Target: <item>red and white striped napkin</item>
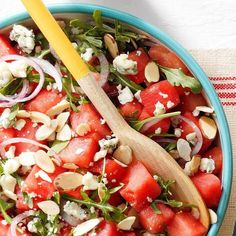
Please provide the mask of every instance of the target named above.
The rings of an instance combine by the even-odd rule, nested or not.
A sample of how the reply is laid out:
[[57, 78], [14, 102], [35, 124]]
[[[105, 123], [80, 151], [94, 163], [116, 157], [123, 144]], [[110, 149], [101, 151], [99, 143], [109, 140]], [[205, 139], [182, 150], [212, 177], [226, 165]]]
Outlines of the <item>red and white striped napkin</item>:
[[222, 226], [219, 233], [219, 236], [232, 236], [234, 222], [236, 221], [236, 157], [236, 151], [235, 147], [236, 141], [236, 49], [222, 49], [220, 50], [191, 50], [190, 52], [204, 70], [209, 77], [209, 78], [216, 90], [224, 108], [228, 121], [230, 128], [233, 146], [234, 165], [233, 182], [230, 201], [228, 209]]

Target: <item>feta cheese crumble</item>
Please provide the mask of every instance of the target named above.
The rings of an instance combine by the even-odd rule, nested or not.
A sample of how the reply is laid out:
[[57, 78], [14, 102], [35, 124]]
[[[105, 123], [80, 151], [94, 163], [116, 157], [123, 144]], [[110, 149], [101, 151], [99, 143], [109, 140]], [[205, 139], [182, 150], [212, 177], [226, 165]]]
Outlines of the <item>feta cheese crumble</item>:
[[175, 128], [174, 131], [174, 133], [176, 137], [180, 137], [182, 132], [183, 131], [179, 128]]
[[175, 105], [172, 101], [168, 101], [167, 104], [167, 108], [169, 108], [169, 109], [173, 107]]
[[155, 105], [155, 109], [153, 113], [155, 116], [162, 114], [164, 114], [166, 111], [164, 105], [158, 101]]
[[81, 58], [87, 62], [91, 60], [94, 52], [92, 48], [86, 48], [86, 49], [85, 53], [83, 53], [81, 54]]
[[34, 48], [35, 46], [35, 36], [33, 32], [33, 30], [29, 30], [29, 29], [21, 25], [14, 25], [9, 37], [11, 41], [16, 41], [21, 49], [26, 53], [30, 54]]
[[27, 69], [28, 65], [24, 62], [26, 61], [20, 60], [16, 60], [18, 61], [14, 61], [10, 63], [8, 63], [8, 65], [9, 69], [13, 76], [19, 78], [26, 78], [27, 76]]
[[12, 79], [13, 78], [10, 70], [8, 66], [8, 63], [4, 62], [0, 62], [0, 88], [1, 88], [7, 85]]
[[7, 127], [8, 129], [11, 123], [10, 118], [11, 110], [8, 108], [6, 108], [3, 112], [0, 118], [0, 124], [2, 127], [6, 129]]
[[79, 219], [79, 220], [83, 220], [87, 218], [87, 216], [86, 211], [79, 206], [79, 205], [74, 202], [67, 201], [63, 208], [66, 214], [67, 213], [69, 215]]
[[215, 163], [213, 159], [206, 158], [202, 158], [201, 160], [200, 169], [202, 172], [212, 173], [214, 171], [215, 167]]
[[126, 54], [119, 54], [113, 61], [113, 65], [116, 70], [121, 74], [125, 75], [130, 74], [134, 75], [137, 74], [137, 62], [132, 60], [128, 59], [128, 55]]
[[118, 94], [119, 92], [118, 99], [120, 103], [121, 104], [123, 105], [129, 102], [132, 102], [134, 98], [134, 96], [130, 89], [128, 89], [130, 88], [126, 86], [124, 89], [120, 89], [120, 87], [116, 87], [118, 88]]
[[88, 172], [84, 175], [83, 174], [82, 181], [83, 186], [84, 184], [83, 190], [95, 190], [97, 189], [99, 184], [98, 181], [97, 176], [94, 176], [92, 173]]
[[99, 145], [102, 151], [103, 150], [107, 150], [108, 153], [112, 153], [115, 148], [116, 148], [119, 141], [119, 139], [115, 137], [110, 136], [106, 139], [103, 139], [99, 140]]
[[134, 96], [138, 101], [139, 102], [141, 103], [142, 102], [140, 94], [141, 92], [141, 90], [138, 90], [134, 95]]

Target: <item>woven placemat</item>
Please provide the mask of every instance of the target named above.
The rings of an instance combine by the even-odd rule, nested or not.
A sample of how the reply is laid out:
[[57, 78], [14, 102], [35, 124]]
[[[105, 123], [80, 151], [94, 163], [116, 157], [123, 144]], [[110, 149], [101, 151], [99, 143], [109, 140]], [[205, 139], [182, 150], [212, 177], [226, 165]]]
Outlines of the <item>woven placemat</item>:
[[224, 108], [228, 121], [230, 128], [233, 146], [234, 167], [233, 174], [233, 182], [230, 200], [227, 212], [218, 236], [230, 236], [233, 234], [233, 230], [234, 224], [236, 220], [236, 150], [235, 146], [236, 142], [236, 49], [222, 49], [220, 50], [190, 50], [190, 52], [193, 56], [198, 62], [204, 70], [209, 77], [217, 92], [220, 98]]

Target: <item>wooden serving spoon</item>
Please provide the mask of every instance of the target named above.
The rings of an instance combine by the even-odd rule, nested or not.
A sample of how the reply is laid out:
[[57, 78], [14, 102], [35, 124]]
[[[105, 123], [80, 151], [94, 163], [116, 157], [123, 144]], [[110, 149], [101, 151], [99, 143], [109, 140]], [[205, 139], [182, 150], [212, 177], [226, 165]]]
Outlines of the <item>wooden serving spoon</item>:
[[130, 127], [119, 113], [104, 91], [93, 77], [88, 68], [70, 42], [53, 17], [44, 5], [41, 0], [22, 0], [23, 3], [36, 24], [52, 46], [62, 61], [71, 73], [93, 104], [106, 121], [110, 128], [119, 139], [121, 143], [129, 146], [133, 151], [135, 158], [141, 161], [148, 169], [152, 174], [156, 173], [166, 180], [175, 180], [176, 182], [172, 190], [175, 198], [184, 202], [193, 204], [197, 206], [200, 212], [200, 220], [205, 227], [209, 228], [209, 214], [204, 202], [199, 193], [188, 176], [183, 171], [181, 167], [177, 163], [162, 147], [152, 140], [136, 131]]

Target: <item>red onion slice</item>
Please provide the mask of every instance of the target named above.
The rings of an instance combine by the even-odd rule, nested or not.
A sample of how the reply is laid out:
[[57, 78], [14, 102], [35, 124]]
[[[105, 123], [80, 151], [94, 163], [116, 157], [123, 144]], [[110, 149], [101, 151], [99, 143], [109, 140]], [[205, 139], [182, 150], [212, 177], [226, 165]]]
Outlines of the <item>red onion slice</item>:
[[27, 94], [29, 90], [29, 82], [26, 80], [23, 81], [23, 86], [20, 92], [21, 93], [19, 93], [15, 95], [9, 96], [5, 96], [1, 94], [0, 95], [0, 107], [10, 107], [17, 103], [18, 100], [24, 98]]
[[109, 64], [104, 54], [100, 53], [97, 57], [98, 57], [100, 64], [101, 70], [100, 74], [100, 78], [98, 82], [101, 87], [103, 87], [106, 83], [108, 81], [109, 71]]
[[176, 143], [176, 140], [167, 138], [155, 138], [154, 140], [158, 143]]
[[16, 236], [18, 235], [16, 231], [17, 224], [21, 222], [24, 219], [34, 214], [34, 211], [32, 210], [28, 210], [30, 211], [26, 211], [23, 213], [18, 215], [14, 218], [13, 218], [9, 231], [9, 235], [12, 236]]
[[[13, 54], [11, 55], [7, 55], [0, 58], [0, 62], [7, 61], [17, 60], [21, 60], [25, 61], [26, 64], [34, 68], [39, 74], [40, 75], [40, 79], [38, 84], [34, 91], [27, 97], [22, 98], [18, 99], [16, 97], [15, 102], [16, 103], [21, 102], [25, 102], [30, 100], [34, 98], [34, 97], [38, 95], [38, 94], [41, 90], [44, 84], [45, 78], [43, 71], [39, 65], [37, 63], [30, 59], [26, 57], [18, 55]], [[1, 105], [0, 103], [0, 107], [4, 107]]]
[[144, 124], [140, 130], [141, 133], [145, 133], [149, 128], [158, 123], [162, 120], [164, 119], [162, 118], [158, 118], [151, 120], [151, 121]]
[[195, 124], [194, 122], [187, 118], [180, 115], [179, 118], [185, 122], [190, 126], [191, 126], [196, 134], [198, 142], [197, 140], [197, 142], [192, 150], [192, 155], [194, 155], [198, 153], [201, 149], [203, 143], [203, 139], [202, 134], [200, 130]]
[[60, 158], [54, 150], [45, 145], [33, 140], [25, 138], [11, 138], [6, 140], [1, 143], [0, 144], [0, 152], [2, 157], [5, 156], [5, 147], [12, 144], [19, 143], [26, 143], [41, 147], [42, 148], [47, 150], [48, 151], [52, 152], [54, 157], [56, 158], [59, 163], [61, 163], [61, 159]]
[[54, 78], [55, 81], [57, 85], [58, 90], [61, 92], [62, 90], [62, 77], [61, 75], [55, 67], [50, 63], [47, 60], [36, 58], [31, 57], [30, 59], [37, 63], [41, 68], [44, 72], [45, 73], [49, 75], [53, 78]]

